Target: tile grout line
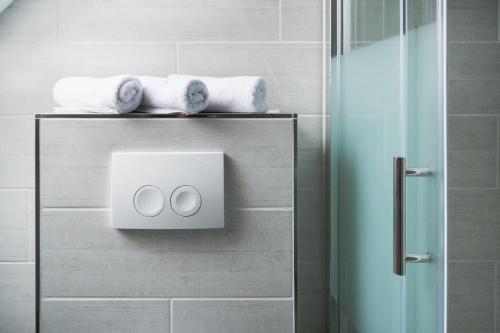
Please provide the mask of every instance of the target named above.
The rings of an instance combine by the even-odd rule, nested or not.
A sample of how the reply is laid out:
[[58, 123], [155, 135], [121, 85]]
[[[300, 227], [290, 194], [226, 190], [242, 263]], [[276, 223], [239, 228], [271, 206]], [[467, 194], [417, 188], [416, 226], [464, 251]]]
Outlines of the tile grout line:
[[0, 45], [4, 44], [7, 45], [18, 45], [22, 44], [37, 45], [35, 44], [44, 45], [55, 45], [59, 44], [76, 45], [125, 45], [129, 44], [134, 45], [138, 44], [151, 45], [174, 45], [177, 43], [181, 45], [206, 45], [229, 44], [254, 45], [262, 44], [289, 45], [298, 45], [302, 44], [321, 45], [322, 40], [318, 39], [319, 40], [186, 40], [182, 41], [170, 40], [166, 41], [162, 40], [151, 41], [137, 40], [120, 41], [114, 40], [80, 40], [82, 41], [74, 40], [48, 41], [0, 41]]
[[[274, 207], [226, 207], [226, 212], [238, 212], [245, 211], [252, 212], [250, 211], [263, 212], [267, 211], [274, 212], [288, 212], [293, 211], [293, 207], [283, 207], [278, 206]], [[77, 207], [79, 206], [71, 207], [48, 207], [46, 206], [41, 208], [42, 211], [91, 211], [110, 211], [113, 209], [110, 207]]]
[[271, 297], [174, 297], [168, 298], [172, 301], [238, 301], [292, 301], [294, 297], [290, 296], [275, 297], [269, 296]]
[[451, 40], [447, 42], [449, 43], [447, 44], [453, 44], [457, 45], [466, 44], [498, 44], [499, 40], [465, 40], [461, 41], [457, 40]]
[[97, 297], [75, 296], [68, 297], [54, 296], [44, 296], [43, 299], [45, 301], [59, 302], [68, 301], [140, 301], [167, 301], [171, 302], [176, 301], [290, 301], [294, 298], [290, 296], [274, 297], [205, 297], [189, 297], [191, 296], [183, 297], [115, 297], [112, 296], [108, 297]]
[[32, 188], [10, 188], [6, 187], [4, 188], [0, 188], [0, 192], [7, 192], [9, 191], [16, 192], [20, 191], [19, 192], [25, 191], [28, 192], [32, 192], [36, 189]]
[[494, 263], [499, 262], [495, 259], [451, 259], [447, 261], [451, 263]]
[[474, 118], [472, 117], [481, 118], [495, 118], [499, 116], [498, 114], [472, 114], [466, 113], [468, 114], [448, 114], [448, 117], [451, 118]]
[[34, 115], [24, 114], [25, 115], [11, 114], [2, 114], [1, 113], [0, 118], [13, 118], [30, 119], [34, 119]]
[[499, 189], [500, 188], [494, 187], [448, 187], [448, 191], [498, 191]]
[[499, 262], [495, 259], [451, 259], [447, 261], [450, 263], [495, 263]]

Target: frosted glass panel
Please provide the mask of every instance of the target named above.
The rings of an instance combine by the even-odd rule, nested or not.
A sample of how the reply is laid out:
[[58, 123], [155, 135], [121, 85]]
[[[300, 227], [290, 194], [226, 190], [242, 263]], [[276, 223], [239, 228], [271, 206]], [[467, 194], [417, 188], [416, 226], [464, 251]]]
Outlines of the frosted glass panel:
[[438, 332], [442, 325], [443, 279], [444, 260], [442, 256], [444, 216], [444, 145], [443, 141], [444, 121], [441, 102], [440, 71], [439, 26], [436, 13], [437, 5], [436, 0], [414, 0], [408, 8], [408, 30], [405, 41], [406, 53], [407, 82], [406, 86], [407, 96], [406, 106], [407, 120], [407, 163], [409, 167], [429, 167], [433, 173], [431, 177], [417, 178], [408, 178], [407, 183], [407, 253], [429, 253], [433, 259], [432, 263], [420, 265], [407, 265], [406, 294], [407, 332], [412, 333]]
[[[338, 323], [333, 323], [331, 332], [353, 333], [441, 333], [443, 325], [443, 263], [444, 131], [442, 100], [444, 96], [441, 73], [440, 52], [441, 44], [436, 0], [408, 0], [406, 8], [400, 8], [400, 0], [344, 0], [341, 7], [342, 26], [336, 35], [343, 40], [335, 44], [340, 48], [332, 55], [332, 120], [332, 161], [331, 165], [332, 201], [331, 304], [339, 313]], [[428, 167], [432, 169], [432, 177], [406, 178], [407, 253], [430, 254], [433, 259], [429, 264], [407, 264], [407, 276], [398, 276], [393, 273], [393, 156], [406, 156], [408, 167]]]
[[334, 70], [332, 77], [339, 76], [338, 95], [334, 97], [333, 131], [337, 131], [331, 146], [336, 147], [337, 174], [334, 183], [338, 190], [338, 233], [339, 263], [338, 294], [340, 314], [340, 332], [367, 332], [401, 333], [403, 325], [403, 279], [392, 273], [392, 157], [404, 153], [404, 133], [401, 91], [402, 57], [399, 30], [399, 8], [397, 3], [384, 8], [383, 2], [373, 2], [347, 1], [344, 14], [351, 22], [344, 32], [343, 55], [332, 59]]

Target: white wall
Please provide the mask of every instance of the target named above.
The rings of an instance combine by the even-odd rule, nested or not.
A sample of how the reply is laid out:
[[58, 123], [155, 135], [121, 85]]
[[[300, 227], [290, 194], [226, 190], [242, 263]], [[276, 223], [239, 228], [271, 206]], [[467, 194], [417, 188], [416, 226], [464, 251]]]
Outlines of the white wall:
[[330, 0], [35, 0], [16, 0], [0, 17], [0, 301], [1, 332], [33, 332], [34, 263], [33, 242], [34, 154], [34, 114], [52, 110], [51, 87], [57, 78], [67, 75], [90, 75], [101, 76], [119, 73], [135, 73], [165, 76], [170, 73], [185, 73], [205, 75], [264, 75], [268, 82], [271, 107], [286, 112], [299, 113], [299, 267], [301, 282], [301, 324], [306, 332], [321, 332], [324, 323], [325, 241], [323, 157], [323, 114], [326, 110], [326, 46], [325, 12]]

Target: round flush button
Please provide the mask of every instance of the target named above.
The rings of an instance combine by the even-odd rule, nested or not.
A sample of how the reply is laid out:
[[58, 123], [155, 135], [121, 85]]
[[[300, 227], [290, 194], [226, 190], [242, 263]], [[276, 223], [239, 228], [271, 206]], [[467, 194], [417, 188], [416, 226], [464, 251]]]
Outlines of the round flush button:
[[161, 190], [154, 186], [148, 185], [144, 186], [137, 190], [134, 197], [134, 205], [137, 212], [144, 216], [148, 217], [152, 217], [156, 216], [161, 213], [165, 205], [165, 201], [164, 196]]
[[193, 215], [197, 213], [200, 208], [202, 201], [201, 196], [197, 189], [191, 186], [185, 185], [177, 188], [172, 194], [170, 200], [172, 210], [177, 214], [181, 216], [188, 217]]

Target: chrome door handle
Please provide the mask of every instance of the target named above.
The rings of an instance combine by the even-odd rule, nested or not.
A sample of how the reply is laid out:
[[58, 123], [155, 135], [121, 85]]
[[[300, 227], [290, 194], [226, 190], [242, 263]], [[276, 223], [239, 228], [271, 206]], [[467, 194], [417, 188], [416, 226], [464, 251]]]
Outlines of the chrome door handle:
[[394, 157], [393, 160], [393, 270], [394, 274], [402, 276], [405, 274], [405, 197], [405, 157]]
[[395, 275], [404, 276], [406, 271], [405, 263], [423, 263], [428, 262], [432, 259], [429, 254], [412, 254], [406, 255], [406, 200], [405, 196], [406, 188], [405, 179], [407, 176], [412, 177], [418, 177], [432, 175], [430, 168], [406, 168], [406, 161], [404, 157], [394, 157], [393, 160], [393, 271]]

